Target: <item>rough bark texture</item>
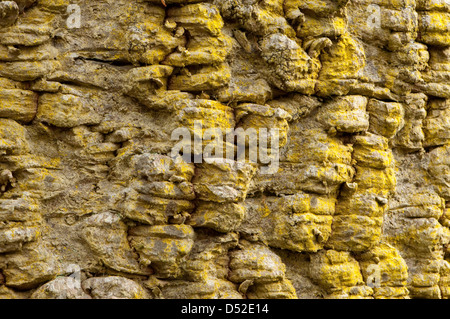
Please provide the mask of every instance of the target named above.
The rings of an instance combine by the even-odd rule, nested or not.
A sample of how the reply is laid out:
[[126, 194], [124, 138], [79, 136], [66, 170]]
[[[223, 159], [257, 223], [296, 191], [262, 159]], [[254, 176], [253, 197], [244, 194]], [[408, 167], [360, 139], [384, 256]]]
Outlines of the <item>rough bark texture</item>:
[[[446, 0], [270, 0], [19, 0], [0, 3], [0, 298], [450, 298], [450, 3]], [[261, 164], [219, 160], [194, 164], [168, 156], [176, 141], [171, 140], [171, 132], [179, 127], [193, 128], [194, 120], [202, 120], [205, 128], [280, 128], [280, 169], [275, 175], [261, 175]]]

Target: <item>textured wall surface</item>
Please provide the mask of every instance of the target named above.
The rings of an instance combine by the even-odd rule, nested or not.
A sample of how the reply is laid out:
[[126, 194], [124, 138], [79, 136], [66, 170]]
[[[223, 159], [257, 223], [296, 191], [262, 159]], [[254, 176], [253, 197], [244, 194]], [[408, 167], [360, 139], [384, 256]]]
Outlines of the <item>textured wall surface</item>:
[[[20, 0], [0, 2], [0, 298], [450, 298], [450, 2], [446, 0]], [[198, 134], [193, 124], [200, 119], [204, 128], [278, 128], [281, 134], [279, 171], [274, 175], [260, 174], [264, 163], [219, 160], [192, 163], [169, 155], [176, 142], [170, 138], [175, 129], [183, 126]]]

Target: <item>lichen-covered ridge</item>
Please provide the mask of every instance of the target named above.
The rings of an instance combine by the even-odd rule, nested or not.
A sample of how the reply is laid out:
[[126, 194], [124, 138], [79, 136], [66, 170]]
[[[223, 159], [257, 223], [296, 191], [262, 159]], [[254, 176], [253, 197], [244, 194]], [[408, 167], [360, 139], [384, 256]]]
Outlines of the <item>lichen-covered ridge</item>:
[[[87, 0], [17, 0], [0, 2], [0, 298], [378, 298], [450, 298], [450, 6], [447, 0]], [[210, 128], [243, 129], [277, 128], [280, 133], [278, 173], [262, 174], [265, 163], [218, 158], [195, 164], [171, 155], [173, 130], [185, 126], [195, 137]], [[223, 143], [234, 151], [235, 144]], [[201, 131], [194, 125], [201, 120]]]

